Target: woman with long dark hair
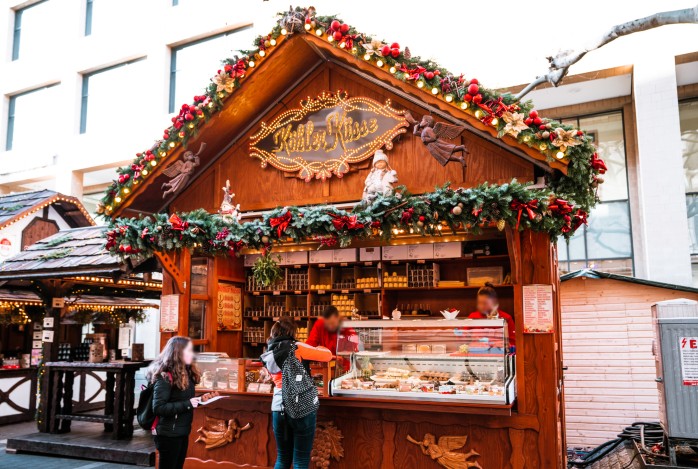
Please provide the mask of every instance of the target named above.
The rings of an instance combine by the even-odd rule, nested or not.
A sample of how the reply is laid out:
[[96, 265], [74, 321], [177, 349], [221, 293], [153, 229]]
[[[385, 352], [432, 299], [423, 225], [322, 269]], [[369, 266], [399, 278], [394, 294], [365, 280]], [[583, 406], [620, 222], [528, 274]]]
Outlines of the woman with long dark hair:
[[195, 397], [195, 385], [199, 383], [200, 373], [194, 361], [194, 353], [192, 341], [189, 337], [177, 336], [170, 338], [157, 359], [150, 365], [147, 375], [148, 381], [154, 384], [152, 404], [153, 411], [157, 419], [153, 429], [155, 445], [159, 453], [159, 468], [164, 469], [182, 469], [186, 455], [193, 417], [193, 409], [199, 405], [199, 399]]
[[267, 351], [261, 356], [273, 379], [275, 386], [272, 402], [272, 423], [277, 449], [277, 457], [274, 469], [290, 469], [292, 464], [294, 469], [308, 469], [310, 462], [310, 456], [313, 444], [316, 425], [316, 410], [303, 418], [292, 418], [284, 412], [282, 388], [286, 383], [282, 382], [282, 369], [292, 350], [295, 349], [295, 355], [302, 363], [309, 376], [310, 372], [308, 361], [329, 362], [332, 358], [332, 352], [323, 346], [313, 347], [304, 343], [296, 342], [295, 335], [297, 326], [293, 319], [287, 317], [283, 317], [272, 326]]

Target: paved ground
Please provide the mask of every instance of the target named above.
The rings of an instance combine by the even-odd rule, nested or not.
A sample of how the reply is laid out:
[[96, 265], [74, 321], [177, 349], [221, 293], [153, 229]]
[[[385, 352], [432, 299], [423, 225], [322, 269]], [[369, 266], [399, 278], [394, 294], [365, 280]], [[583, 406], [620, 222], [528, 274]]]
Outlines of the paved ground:
[[34, 455], [28, 454], [7, 454], [5, 451], [7, 439], [12, 437], [26, 434], [36, 432], [36, 424], [32, 422], [18, 424], [5, 426], [0, 427], [0, 468], [23, 469], [137, 469], [139, 466], [108, 463], [95, 461]]

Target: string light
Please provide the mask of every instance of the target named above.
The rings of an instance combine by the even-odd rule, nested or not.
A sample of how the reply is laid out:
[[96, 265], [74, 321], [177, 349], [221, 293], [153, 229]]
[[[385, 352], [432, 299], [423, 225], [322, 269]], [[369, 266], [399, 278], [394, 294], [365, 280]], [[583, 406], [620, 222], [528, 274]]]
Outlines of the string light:
[[475, 116], [477, 119], [481, 119], [483, 116], [483, 111], [479, 109], [475, 111]]
[[391, 66], [389, 70], [391, 74], [395, 74], [397, 71], [396, 67], [392, 66]]
[[316, 31], [316, 35], [318, 36], [322, 36], [323, 32], [324, 31], [320, 28], [319, 27]]
[[376, 63], [376, 65], [380, 68], [381, 66], [382, 68], [384, 64], [382, 60], [380, 59], [378, 59]]
[[155, 167], [157, 164], [158, 163], [154, 160], [153, 159], [150, 163], [152, 167]]
[[[250, 68], [254, 68], [255, 66], [255, 62], [252, 60], [251, 59], [248, 63], [248, 65]], [[209, 107], [212, 104], [214, 103], [209, 103]]]
[[465, 110], [468, 109], [468, 103], [464, 101], [460, 104], [461, 109]]
[[366, 53], [363, 58], [367, 61], [370, 60], [371, 56], [370, 54]]
[[275, 46], [277, 45], [277, 41], [275, 39], [271, 39], [270, 42], [271, 46]]
[[88, 212], [84, 208], [77, 199], [67, 196], [57, 195], [48, 199], [41, 204], [33, 207], [27, 207], [28, 211], [24, 212], [5, 224], [0, 224], [3, 229], [31, 216], [40, 211], [59, 202], [66, 202], [73, 205], [84, 215], [87, 220], [89, 220], [91, 225], [95, 224]]
[[433, 87], [431, 90], [431, 91], [433, 95], [437, 95], [439, 92], [438, 88], [437, 87]]
[[169, 145], [170, 148], [174, 148], [176, 144], [175, 142], [170, 142]]
[[329, 34], [327, 38], [328, 42], [332, 43], [334, 40], [334, 38], [332, 34]]
[[539, 147], [540, 150], [543, 151], [547, 150], [548, 146], [546, 143], [541, 143]]
[[419, 80], [417, 83], [417, 87], [421, 89], [422, 88], [423, 88], [425, 84], [424, 83], [422, 80]]
[[452, 102], [454, 98], [453, 99], [453, 95], [449, 94], [445, 96], [445, 100], [450, 103], [451, 102]]
[[496, 126], [498, 123], [498, 118], [494, 117], [491, 122], [492, 127], [493, 126]]
[[284, 28], [283, 27], [280, 31], [281, 35], [285, 35], [284, 36], [288, 34], [288, 31]]
[[264, 50], [260, 50], [259, 52], [259, 56], [262, 57], [263, 57], [267, 54], [266, 53]]
[[556, 157], [559, 159], [563, 159], [565, 157], [565, 153], [561, 150], [556, 153]]
[[304, 27], [306, 31], [310, 31], [310, 30], [312, 27], [310, 23], [306, 23], [304, 26]]

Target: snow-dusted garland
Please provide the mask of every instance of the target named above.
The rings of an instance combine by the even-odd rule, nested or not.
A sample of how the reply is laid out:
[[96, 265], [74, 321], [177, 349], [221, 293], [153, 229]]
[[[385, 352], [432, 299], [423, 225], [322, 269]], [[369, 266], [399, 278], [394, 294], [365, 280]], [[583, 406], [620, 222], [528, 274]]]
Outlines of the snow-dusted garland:
[[[98, 209], [107, 217], [128, 197], [135, 185], [140, 183], [180, 145], [184, 145], [210, 117], [222, 109], [225, 102], [256, 68], [273, 53], [279, 44], [292, 34], [313, 34], [352, 55], [371, 64], [477, 118], [484, 124], [496, 128], [500, 137], [508, 135], [540, 152], [550, 160], [563, 159], [568, 163], [568, 175], [558, 172], [548, 177], [546, 190], [530, 190], [515, 181], [509, 184], [463, 189], [438, 188], [435, 192], [419, 196], [387, 197], [372, 206], [349, 213], [326, 207], [297, 208], [289, 207], [273, 211], [262, 220], [241, 224], [200, 211], [176, 215], [172, 224], [168, 215], [156, 214], [149, 218], [115, 220], [108, 245], [111, 250], [125, 255], [136, 253], [149, 255], [155, 251], [195, 247], [215, 254], [239, 249], [244, 246], [261, 247], [275, 241], [316, 238], [326, 243], [347, 244], [352, 237], [369, 237], [380, 231], [384, 237], [396, 230], [409, 229], [438, 234], [442, 221], [454, 228], [459, 225], [475, 227], [491, 222], [549, 232], [552, 236], [571, 235], [579, 224], [586, 221], [586, 213], [596, 204], [596, 189], [606, 168], [585, 133], [568, 125], [541, 117], [529, 101], [520, 103], [510, 94], [501, 94], [485, 88], [475, 79], [453, 74], [436, 63], [411, 56], [410, 51], [396, 43], [388, 44], [361, 33], [335, 17], [317, 16], [314, 9], [298, 8], [279, 14], [280, 20], [269, 35], [256, 38], [253, 50], [245, 51], [243, 56], [225, 59], [222, 67], [211, 80], [204, 94], [195, 96], [192, 104], [184, 104], [160, 140], [148, 150], [138, 154], [132, 165], [118, 170], [118, 179], [111, 184]], [[278, 217], [293, 217], [283, 231], [275, 230]], [[356, 220], [361, 226], [344, 223], [345, 218]]]

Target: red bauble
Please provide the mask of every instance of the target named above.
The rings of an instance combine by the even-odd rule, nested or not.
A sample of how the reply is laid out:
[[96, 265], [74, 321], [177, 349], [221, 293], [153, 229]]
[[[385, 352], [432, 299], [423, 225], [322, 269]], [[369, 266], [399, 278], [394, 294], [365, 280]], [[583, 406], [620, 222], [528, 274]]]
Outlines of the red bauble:
[[472, 78], [470, 81], [471, 84], [479, 84], [479, 82], [476, 78]]
[[578, 130], [577, 132], [577, 136], [583, 136], [584, 134], [585, 133], [581, 130]]
[[194, 115], [190, 113], [186, 113], [185, 116], [184, 116], [187, 121], [190, 121], [194, 119]]
[[533, 123], [533, 119], [529, 117], [530, 118], [526, 118], [524, 122], [525, 122], [526, 125], [531, 126]]
[[400, 49], [400, 47], [398, 43], [396, 41], [394, 44], [393, 42], [390, 46], [391, 49]]
[[382, 47], [380, 51], [382, 56], [387, 56], [391, 54], [391, 48], [387, 45], [386, 45]]
[[310, 17], [306, 17], [305, 22], [306, 24], [310, 24], [311, 23], [311, 19]]
[[471, 81], [471, 83], [468, 87], [468, 93], [472, 95], [474, 95], [478, 94], [479, 88], [479, 87], [476, 83], [472, 83]]
[[531, 110], [529, 113], [529, 117], [533, 118], [534, 119], [538, 117], [538, 112], [535, 110]]
[[341, 23], [337, 20], [333, 20], [331, 23], [330, 27], [333, 31], [337, 31], [341, 27]]
[[349, 32], [350, 26], [347, 24], [345, 23], [341, 25], [340, 30], [343, 34], [345, 34]]
[[547, 126], [546, 128], [546, 125], [542, 124], [544, 125], [539, 125], [539, 129], [542, 130], [546, 130]]
[[482, 95], [480, 94], [478, 94], [473, 97], [473, 102], [477, 104], [481, 103], [483, 99]]
[[434, 76], [434, 72], [430, 71], [428, 71], [424, 73], [425, 78], [427, 78], [429, 80], [433, 79], [435, 75]]
[[542, 119], [538, 117], [535, 117], [534, 120], [534, 124], [537, 125], [541, 125], [542, 123]]
[[421, 222], [425, 222], [426, 219], [425, 216], [419, 216], [418, 220]]
[[393, 48], [392, 47], [391, 52], [392, 57], [397, 58], [399, 56], [400, 52], [401, 51], [397, 48]]
[[335, 31], [333, 35], [333, 36], [336, 41], [340, 41], [341, 40], [343, 36], [341, 32], [339, 31]]
[[434, 70], [434, 74], [437, 76], [441, 75], [440, 74], [440, 70], [439, 69], [435, 69], [437, 70]]
[[469, 94], [466, 94], [464, 97], [464, 101], [469, 102], [471, 102], [473, 100], [473, 96]]

